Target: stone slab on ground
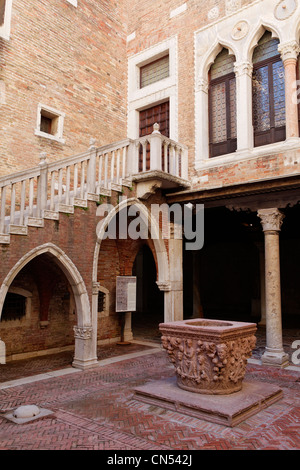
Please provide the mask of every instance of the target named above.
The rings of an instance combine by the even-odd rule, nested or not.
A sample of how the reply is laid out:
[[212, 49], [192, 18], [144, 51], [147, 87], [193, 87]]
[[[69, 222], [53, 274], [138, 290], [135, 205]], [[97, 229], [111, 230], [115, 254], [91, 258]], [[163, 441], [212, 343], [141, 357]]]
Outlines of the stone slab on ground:
[[157, 381], [154, 381], [134, 389], [136, 399], [148, 404], [171, 410], [204, 420], [231, 427], [235, 426], [251, 416], [276, 402], [282, 398], [283, 392], [278, 386], [266, 383], [250, 381], [244, 381], [242, 390], [228, 395], [211, 395], [194, 393], [180, 389], [177, 385], [175, 377]]

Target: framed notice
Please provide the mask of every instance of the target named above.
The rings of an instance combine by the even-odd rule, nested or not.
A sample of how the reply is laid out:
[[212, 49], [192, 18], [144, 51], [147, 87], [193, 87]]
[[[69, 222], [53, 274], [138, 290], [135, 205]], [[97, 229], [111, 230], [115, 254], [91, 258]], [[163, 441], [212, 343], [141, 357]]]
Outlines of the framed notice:
[[116, 312], [131, 312], [136, 311], [136, 276], [117, 276], [116, 287]]

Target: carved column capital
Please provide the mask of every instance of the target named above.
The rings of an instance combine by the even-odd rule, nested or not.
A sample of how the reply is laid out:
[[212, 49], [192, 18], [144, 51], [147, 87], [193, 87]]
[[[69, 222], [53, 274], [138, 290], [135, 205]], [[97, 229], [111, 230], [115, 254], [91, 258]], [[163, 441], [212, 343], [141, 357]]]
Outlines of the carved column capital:
[[262, 209], [257, 212], [258, 216], [261, 220], [262, 227], [264, 232], [270, 231], [274, 231], [278, 232], [282, 229], [281, 228], [285, 215], [276, 208], [272, 208], [270, 209]]
[[208, 94], [208, 90], [209, 86], [208, 80], [207, 80], [204, 78], [198, 78], [197, 85], [197, 90], [205, 93]]
[[247, 61], [243, 61], [245, 62], [235, 63], [234, 66], [234, 71], [237, 77], [239, 77], [246, 74], [247, 75], [251, 78], [252, 76], [253, 69], [253, 65], [249, 62]]
[[160, 291], [170, 291], [171, 289], [171, 285], [170, 281], [157, 281], [156, 283]]
[[98, 282], [93, 282], [92, 289], [92, 294], [94, 295], [98, 295], [100, 287], [100, 283]]
[[74, 336], [79, 339], [86, 340], [91, 339], [92, 335], [93, 328], [91, 327], [84, 327], [74, 326]]
[[300, 48], [297, 42], [298, 41], [292, 41], [288, 43], [281, 44], [278, 46], [278, 50], [281, 56], [283, 62], [284, 62], [289, 59], [292, 59], [297, 60], [300, 50]]

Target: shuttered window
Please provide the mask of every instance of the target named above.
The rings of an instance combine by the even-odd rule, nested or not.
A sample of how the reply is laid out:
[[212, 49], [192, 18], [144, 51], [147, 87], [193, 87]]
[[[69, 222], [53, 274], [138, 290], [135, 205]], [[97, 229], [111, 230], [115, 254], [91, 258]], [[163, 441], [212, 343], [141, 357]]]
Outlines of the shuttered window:
[[169, 56], [167, 55], [148, 64], [140, 68], [140, 87], [142, 88], [156, 82], [168, 77], [169, 75]]
[[278, 51], [278, 39], [272, 39], [271, 33], [266, 32], [259, 42], [253, 53], [253, 116], [254, 138], [254, 145], [259, 146], [281, 141], [285, 140], [285, 125], [286, 121], [285, 114], [285, 90], [284, 67]]
[[210, 70], [209, 97], [209, 101], [210, 157], [214, 157], [233, 152], [237, 149], [236, 131], [236, 81], [234, 71], [235, 56], [229, 56], [227, 49], [223, 49], [217, 57]]

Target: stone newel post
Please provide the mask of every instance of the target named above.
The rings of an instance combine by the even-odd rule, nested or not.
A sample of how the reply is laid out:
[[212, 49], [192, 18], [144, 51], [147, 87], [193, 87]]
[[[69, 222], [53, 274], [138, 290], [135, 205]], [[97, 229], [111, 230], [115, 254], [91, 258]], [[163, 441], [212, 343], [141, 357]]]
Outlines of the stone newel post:
[[261, 220], [265, 238], [265, 284], [266, 306], [266, 349], [262, 357], [262, 363], [282, 367], [288, 365], [288, 356], [284, 353], [282, 341], [281, 295], [280, 274], [279, 236], [279, 234], [284, 216], [276, 207], [271, 209], [263, 209], [258, 211], [258, 215]]

